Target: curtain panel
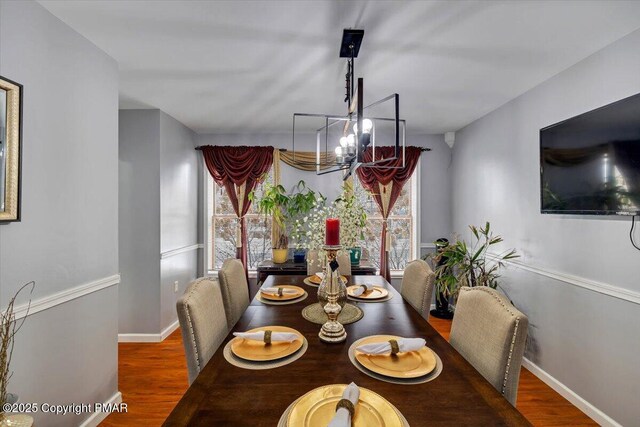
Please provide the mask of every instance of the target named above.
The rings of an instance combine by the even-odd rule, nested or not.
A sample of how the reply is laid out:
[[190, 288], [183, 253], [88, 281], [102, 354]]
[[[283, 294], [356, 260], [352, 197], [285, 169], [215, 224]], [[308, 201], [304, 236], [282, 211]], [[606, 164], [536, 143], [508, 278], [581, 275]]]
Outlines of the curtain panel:
[[247, 274], [247, 256], [248, 252], [245, 217], [251, 205], [249, 195], [261, 181], [272, 165], [274, 148], [270, 146], [203, 146], [198, 148], [202, 152], [206, 166], [215, 182], [226, 190], [238, 219], [239, 227], [236, 242], [237, 250], [236, 257], [242, 261]]
[[[404, 185], [411, 177], [419, 161], [422, 149], [418, 147], [408, 146], [405, 150], [405, 164], [402, 168], [402, 157], [378, 164], [376, 168], [368, 167], [359, 167], [356, 172], [363, 187], [373, 195], [383, 218], [381, 238], [381, 246], [380, 273], [389, 283], [391, 280], [389, 264], [390, 237], [388, 233], [387, 219], [401, 192]], [[395, 147], [376, 147], [376, 160], [393, 156]], [[374, 162], [371, 146], [364, 152], [364, 162]]]

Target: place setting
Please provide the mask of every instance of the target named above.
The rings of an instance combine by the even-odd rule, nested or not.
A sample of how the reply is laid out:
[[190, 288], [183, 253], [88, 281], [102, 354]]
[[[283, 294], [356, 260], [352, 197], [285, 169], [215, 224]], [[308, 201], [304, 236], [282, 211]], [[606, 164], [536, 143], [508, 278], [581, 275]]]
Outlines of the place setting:
[[356, 368], [370, 377], [389, 383], [408, 385], [425, 383], [433, 380], [442, 372], [443, 366], [442, 361], [438, 355], [426, 345], [426, 341], [422, 338], [405, 338], [392, 335], [374, 335], [359, 339], [352, 344], [348, 351], [349, 359]]
[[243, 332], [233, 332], [234, 338], [228, 342], [223, 351], [224, 358], [231, 364], [240, 368], [258, 370], [277, 368], [291, 363], [300, 358], [306, 352], [308, 345], [306, 338], [297, 330], [283, 326], [264, 326]]
[[359, 284], [357, 285], [352, 285], [347, 287], [347, 295], [350, 300], [361, 302], [384, 302], [390, 300], [393, 296], [388, 290], [380, 286], [376, 286], [371, 284]]
[[277, 286], [265, 287], [260, 288], [256, 298], [259, 301], [264, 304], [271, 305], [282, 305], [293, 304], [305, 300], [309, 294], [302, 288], [294, 285], [275, 285]]
[[[318, 272], [306, 278], [302, 282], [308, 286], [317, 287], [321, 284], [324, 277], [324, 272]], [[339, 278], [344, 282], [345, 286], [348, 282], [348, 280], [346, 276], [343, 275]]]
[[408, 421], [393, 404], [378, 394], [366, 388], [359, 387], [353, 382], [349, 384], [333, 384], [319, 387], [308, 392], [293, 402], [282, 415], [278, 423], [278, 427], [313, 427], [317, 426], [340, 427], [409, 427]]

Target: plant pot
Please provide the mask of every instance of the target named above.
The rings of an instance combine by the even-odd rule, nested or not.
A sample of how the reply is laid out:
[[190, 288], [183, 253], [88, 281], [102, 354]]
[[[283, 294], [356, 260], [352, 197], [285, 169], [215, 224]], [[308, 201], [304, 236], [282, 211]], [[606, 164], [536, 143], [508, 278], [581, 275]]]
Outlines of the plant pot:
[[360, 247], [357, 247], [353, 248], [349, 248], [351, 264], [353, 266], [357, 266], [360, 264], [361, 254], [361, 249]]
[[287, 261], [288, 255], [288, 249], [272, 249], [272, 254], [273, 262], [279, 264], [284, 263]]
[[306, 250], [304, 249], [295, 249], [293, 255], [295, 264], [296, 263], [304, 263], [305, 261], [306, 254]]

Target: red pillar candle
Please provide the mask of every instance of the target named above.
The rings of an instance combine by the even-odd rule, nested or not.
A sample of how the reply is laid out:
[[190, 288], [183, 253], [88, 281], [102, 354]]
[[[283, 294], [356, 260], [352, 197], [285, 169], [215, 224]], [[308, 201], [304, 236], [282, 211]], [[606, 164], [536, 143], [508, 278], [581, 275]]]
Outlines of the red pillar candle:
[[340, 243], [339, 232], [340, 234], [340, 224], [339, 219], [335, 218], [326, 218], [326, 237], [325, 244], [332, 246], [339, 245]]

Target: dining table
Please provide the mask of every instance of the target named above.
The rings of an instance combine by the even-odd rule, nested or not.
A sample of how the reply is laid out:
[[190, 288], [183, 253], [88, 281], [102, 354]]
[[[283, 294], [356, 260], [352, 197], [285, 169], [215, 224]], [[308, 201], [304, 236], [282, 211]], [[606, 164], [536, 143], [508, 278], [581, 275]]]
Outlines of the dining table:
[[[309, 296], [301, 301], [286, 305], [267, 305], [254, 298], [241, 317], [166, 420], [164, 426], [263, 426], [276, 427], [281, 416], [292, 402], [311, 390], [326, 385], [355, 383], [378, 394], [395, 406], [411, 426], [525, 426], [532, 425], [404, 299], [398, 291], [381, 276], [348, 276], [348, 285], [370, 284], [387, 289], [391, 298], [383, 302], [371, 302], [347, 301], [362, 309], [364, 315], [360, 320], [344, 326], [347, 333], [346, 342], [326, 344], [317, 337], [321, 325], [306, 320], [300, 312], [308, 305], [317, 302], [317, 288], [304, 283], [305, 275], [272, 275], [267, 278], [263, 286], [296, 285], [306, 290]], [[353, 365], [348, 356], [348, 349], [354, 341], [372, 335], [393, 335], [401, 337], [424, 338], [427, 345], [442, 360], [442, 371], [434, 380], [420, 384], [396, 384], [379, 380], [363, 373]], [[308, 348], [302, 357], [287, 365], [272, 369], [250, 370], [231, 365], [223, 355], [223, 347], [234, 338], [233, 333], [271, 325], [286, 326], [299, 331], [307, 340]]]

